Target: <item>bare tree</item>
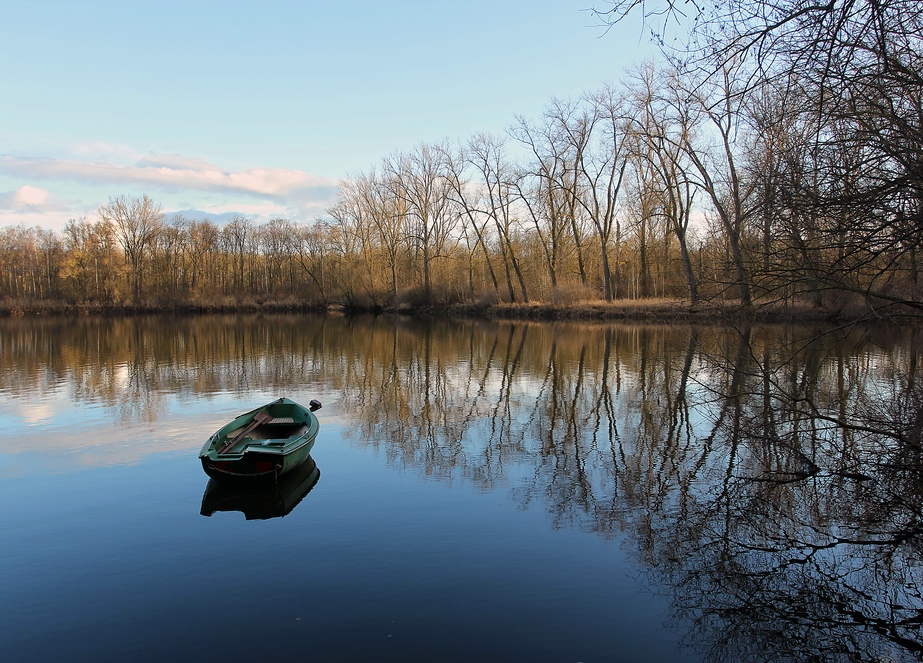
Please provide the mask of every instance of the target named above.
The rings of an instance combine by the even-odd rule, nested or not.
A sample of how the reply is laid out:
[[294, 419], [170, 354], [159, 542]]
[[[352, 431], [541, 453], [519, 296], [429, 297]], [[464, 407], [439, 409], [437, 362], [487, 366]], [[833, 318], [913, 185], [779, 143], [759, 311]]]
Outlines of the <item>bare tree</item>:
[[386, 261], [390, 279], [390, 288], [392, 301], [396, 301], [398, 294], [398, 263], [406, 235], [408, 211], [405, 200], [390, 196], [391, 186], [383, 181], [373, 170], [365, 180], [363, 188], [364, 196], [370, 212], [369, 218], [373, 227], [376, 242]]
[[[613, 228], [616, 232], [616, 242], [619, 243], [618, 210], [619, 199], [628, 162], [626, 145], [629, 125], [624, 101], [620, 92], [608, 85], [588, 97], [590, 122], [584, 122], [595, 137], [590, 149], [578, 149], [578, 168], [585, 185], [577, 191], [577, 200], [587, 213], [593, 224], [600, 246], [602, 274], [605, 297], [609, 302], [618, 296], [617, 288], [618, 278], [613, 283], [613, 278], [609, 252]], [[581, 143], [580, 134], [572, 134], [575, 143]]]
[[163, 214], [160, 206], [155, 204], [148, 196], [144, 195], [140, 198], [130, 198], [123, 196], [111, 199], [109, 203], [99, 209], [100, 218], [105, 222], [112, 224], [117, 238], [129, 263], [132, 295], [135, 302], [139, 302], [142, 298], [145, 261], [155, 239], [162, 228]]
[[[455, 155], [447, 155], [450, 175], [449, 181], [454, 201], [461, 211], [460, 221], [463, 235], [468, 245], [469, 277], [469, 289], [474, 297], [474, 282], [473, 275], [475, 254], [480, 246], [494, 291], [499, 297], [500, 287], [488, 245], [489, 235], [488, 226], [492, 218], [485, 209], [490, 206], [485, 203], [485, 187], [478, 182], [470, 181], [466, 174], [466, 168], [471, 162], [474, 146], [480, 139], [478, 135], [470, 139], [467, 149], [463, 148]], [[505, 263], [507, 278], [507, 286], [511, 297], [513, 296], [512, 283], [509, 277], [509, 266]], [[469, 228], [474, 234], [473, 245]]]
[[752, 192], [747, 182], [742, 179], [739, 164], [739, 138], [742, 119], [742, 95], [738, 85], [739, 70], [735, 65], [727, 64], [722, 67], [716, 80], [698, 81], [690, 75], [676, 76], [677, 93], [689, 103], [689, 113], [693, 115], [691, 122], [706, 122], [716, 138], [715, 144], [708, 145], [702, 137], [687, 131], [682, 134], [681, 146], [692, 165], [691, 171], [696, 173], [695, 183], [709, 198], [721, 224], [731, 255], [735, 272], [735, 280], [733, 284], [737, 288], [742, 306], [749, 307], [752, 301], [749, 271], [744, 253], [744, 231], [749, 210], [747, 204]]
[[432, 274], [433, 264], [436, 259], [446, 257], [453, 231], [459, 220], [459, 214], [453, 203], [451, 177], [446, 159], [447, 147], [421, 144], [409, 153], [401, 154], [386, 160], [386, 165], [388, 177], [384, 180], [391, 189], [391, 193], [405, 205], [408, 221], [407, 234], [419, 257], [423, 280], [424, 293], [427, 299], [432, 298]]
[[688, 238], [694, 190], [688, 171], [692, 165], [687, 155], [686, 147], [692, 142], [691, 135], [694, 131], [687, 95], [675, 84], [675, 80], [658, 72], [653, 65], [644, 65], [634, 74], [633, 89], [633, 101], [635, 112], [630, 126], [637, 139], [634, 145], [641, 150], [640, 158], [649, 159], [650, 179], [648, 186], [658, 189], [662, 213], [668, 228], [677, 237], [691, 304], [698, 303], [698, 280], [693, 267]]
[[477, 174], [477, 184], [482, 194], [483, 214], [494, 223], [497, 232], [510, 298], [515, 301], [515, 292], [510, 271], [511, 267], [516, 279], [523, 302], [528, 302], [529, 298], [526, 284], [514, 237], [514, 209], [515, 195], [513, 185], [515, 174], [514, 168], [507, 158], [504, 141], [497, 137], [480, 134], [471, 138], [468, 143], [467, 158]]
[[206, 219], [199, 221], [191, 221], [188, 228], [190, 271], [190, 288], [194, 292], [201, 288], [206, 275], [214, 276], [208, 266], [209, 261], [213, 261], [218, 242], [218, 228], [210, 221]]
[[[567, 147], [561, 143], [560, 136], [547, 121], [537, 127], [522, 117], [517, 117], [516, 125], [510, 130], [511, 136], [528, 148], [532, 155], [532, 163], [520, 168], [512, 183], [518, 198], [524, 205], [531, 219], [542, 248], [552, 289], [557, 288], [568, 228], [568, 211], [574, 207], [567, 204], [576, 200], [562, 182], [566, 180], [568, 172], [573, 173], [573, 166], [567, 163]], [[577, 227], [574, 221], [570, 228]]]
[[247, 259], [252, 241], [253, 223], [245, 217], [236, 215], [223, 227], [221, 235], [227, 252], [230, 257], [233, 277], [233, 288], [235, 292], [240, 293], [244, 291]]

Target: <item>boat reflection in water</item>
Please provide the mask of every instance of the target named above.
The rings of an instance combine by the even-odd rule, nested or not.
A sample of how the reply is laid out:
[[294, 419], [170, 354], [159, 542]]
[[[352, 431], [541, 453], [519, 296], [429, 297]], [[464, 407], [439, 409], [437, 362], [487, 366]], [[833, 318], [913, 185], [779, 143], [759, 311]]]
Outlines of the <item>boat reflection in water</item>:
[[319, 480], [320, 472], [313, 457], [309, 456], [300, 466], [279, 478], [278, 485], [271, 481], [253, 482], [235, 481], [229, 482], [219, 481], [213, 478], [208, 481], [202, 501], [201, 515], [209, 516], [218, 511], [241, 511], [247, 520], [261, 520], [287, 516], [314, 487]]

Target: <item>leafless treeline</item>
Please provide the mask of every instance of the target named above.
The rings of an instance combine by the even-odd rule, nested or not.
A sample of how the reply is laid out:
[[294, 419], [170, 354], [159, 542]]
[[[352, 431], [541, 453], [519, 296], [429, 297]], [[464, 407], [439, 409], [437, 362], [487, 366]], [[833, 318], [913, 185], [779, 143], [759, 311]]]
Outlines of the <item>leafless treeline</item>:
[[222, 226], [207, 220], [190, 220], [176, 214], [168, 219], [149, 197], [134, 198], [118, 197], [99, 209], [98, 218], [70, 220], [60, 234], [37, 228], [16, 227], [0, 229], [0, 296], [84, 302], [116, 303], [131, 302], [204, 302], [214, 296], [320, 299], [325, 297], [323, 266], [323, 230], [279, 218], [260, 225], [244, 217], [235, 217]]
[[[150, 199], [116, 198], [101, 208], [97, 219], [72, 220], [62, 235], [20, 227], [0, 232], [0, 296], [71, 300], [201, 300], [217, 296], [285, 298], [369, 306], [418, 301], [516, 301], [677, 297], [694, 304], [703, 298], [730, 298], [743, 303], [808, 301], [821, 306], [858, 302], [880, 309], [923, 311], [919, 258], [923, 226], [923, 9], [911, 0], [836, 2], [814, 6], [788, 0], [774, 4], [751, 0], [741, 3], [701, 3], [689, 50], [670, 52], [661, 65], [643, 64], [620, 81], [572, 100], [553, 99], [539, 119], [516, 118], [506, 135], [476, 135], [462, 141], [429, 143], [385, 157], [379, 164], [344, 181], [326, 219], [306, 227], [280, 218], [261, 225], [239, 217], [224, 225], [164, 217]], [[617, 0], [596, 13], [607, 21], [654, 4]], [[677, 17], [669, 0], [661, 17]]]
[[[401, 286], [421, 282], [428, 297], [435, 282], [459, 298], [496, 297], [518, 301], [587, 295], [613, 298], [662, 296], [683, 297], [694, 304], [702, 297], [732, 297], [746, 306], [754, 302], [806, 300], [817, 304], [861, 301], [879, 310], [893, 305], [920, 311], [919, 255], [923, 218], [923, 16], [919, 3], [900, 0], [811, 4], [752, 0], [744, 3], [693, 3], [700, 22], [686, 51], [671, 50], [663, 65], [642, 65], [620, 82], [574, 100], [552, 100], [538, 120], [518, 118], [506, 136], [477, 135], [459, 144], [428, 144], [385, 158], [377, 167], [360, 174], [341, 189], [330, 229], [351, 252], [353, 294], [376, 300], [397, 297]], [[673, 5], [617, 0], [597, 15], [612, 21], [636, 9], [670, 17], [681, 10]]]

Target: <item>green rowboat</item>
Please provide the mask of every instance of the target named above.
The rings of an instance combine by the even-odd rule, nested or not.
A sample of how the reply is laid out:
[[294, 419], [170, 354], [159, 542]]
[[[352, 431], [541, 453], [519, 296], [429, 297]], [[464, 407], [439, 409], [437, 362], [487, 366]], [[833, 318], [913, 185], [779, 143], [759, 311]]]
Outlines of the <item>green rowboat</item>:
[[218, 479], [241, 477], [251, 478], [262, 477], [272, 477], [276, 479], [301, 465], [308, 457], [314, 445], [320, 424], [313, 412], [321, 407], [320, 401], [312, 400], [308, 409], [286, 398], [281, 398], [264, 406], [242, 414], [213, 434], [204, 445], [199, 454], [204, 470], [210, 477]]

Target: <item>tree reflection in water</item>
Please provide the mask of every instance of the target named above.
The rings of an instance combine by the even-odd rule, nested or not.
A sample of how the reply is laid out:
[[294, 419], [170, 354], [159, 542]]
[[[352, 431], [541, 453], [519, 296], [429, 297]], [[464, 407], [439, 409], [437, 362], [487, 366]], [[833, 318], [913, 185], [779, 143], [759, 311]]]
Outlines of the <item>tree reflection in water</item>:
[[340, 395], [336, 407], [352, 422], [350, 436], [385, 453], [389, 463], [444, 480], [472, 482], [483, 490], [506, 489], [521, 506], [547, 509], [554, 528], [574, 527], [606, 537], [627, 536], [652, 585], [670, 593], [675, 624], [688, 629], [690, 643], [715, 660], [894, 660], [923, 658], [920, 525], [923, 500], [923, 392], [916, 331], [904, 329], [865, 329], [839, 333], [801, 328], [706, 329], [578, 324], [530, 324], [277, 316], [272, 317], [41, 321], [4, 320], [0, 329], [0, 390], [12, 397], [66, 384], [75, 400], [100, 400], [128, 417], [156, 419], [165, 395], [312, 389]]

